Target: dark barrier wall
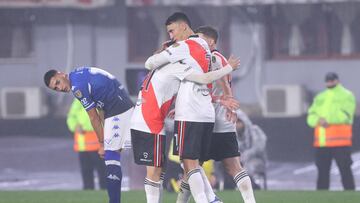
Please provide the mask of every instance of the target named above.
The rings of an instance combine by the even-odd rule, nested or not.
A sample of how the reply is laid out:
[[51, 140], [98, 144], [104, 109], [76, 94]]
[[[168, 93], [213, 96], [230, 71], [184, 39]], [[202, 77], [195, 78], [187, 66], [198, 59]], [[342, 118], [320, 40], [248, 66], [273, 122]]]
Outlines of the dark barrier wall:
[[[252, 118], [253, 123], [259, 125], [264, 131], [267, 135], [268, 138], [267, 143], [267, 152], [269, 160], [290, 161], [313, 161], [314, 151], [312, 146], [313, 142], [313, 129], [307, 126], [306, 121], [306, 115], [301, 117], [289, 118]], [[356, 117], [354, 122], [353, 129], [353, 151], [360, 149], [360, 117]]]
[[[267, 135], [268, 139], [267, 144], [267, 150], [269, 160], [284, 161], [313, 161], [313, 149], [312, 145], [313, 137], [313, 130], [306, 125], [306, 116], [302, 117], [290, 118], [265, 118], [261, 117], [255, 118], [251, 118], [253, 122], [261, 127]], [[18, 135], [41, 136], [71, 136], [71, 134], [68, 130], [64, 118], [41, 118], [43, 119], [21, 120], [0, 120], [0, 136], [14, 136]], [[353, 145], [354, 143], [353, 151], [360, 150], [360, 117], [356, 117], [353, 127]]]

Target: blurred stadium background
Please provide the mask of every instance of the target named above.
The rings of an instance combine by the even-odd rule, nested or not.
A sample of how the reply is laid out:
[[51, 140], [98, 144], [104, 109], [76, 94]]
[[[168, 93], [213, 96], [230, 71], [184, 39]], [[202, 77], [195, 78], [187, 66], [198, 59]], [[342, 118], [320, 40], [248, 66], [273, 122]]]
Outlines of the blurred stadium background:
[[[66, 128], [65, 117], [72, 100], [72, 95], [59, 95], [46, 90], [43, 84], [43, 73], [51, 67], [68, 72], [74, 67], [87, 65], [100, 67], [112, 73], [126, 86], [132, 96], [136, 96], [143, 74], [143, 64], [146, 59], [167, 37], [164, 26], [165, 18], [174, 11], [182, 11], [189, 15], [194, 28], [203, 25], [212, 25], [220, 30], [220, 49], [227, 55], [233, 54], [241, 58], [241, 69], [233, 74], [234, 95], [242, 103], [242, 108], [254, 122], [264, 130], [268, 138], [267, 145], [267, 182], [269, 190], [315, 190], [316, 169], [313, 164], [312, 131], [306, 124], [306, 111], [314, 95], [324, 88], [324, 74], [329, 71], [334, 71], [339, 74], [341, 82], [355, 94], [356, 98], [360, 101], [360, 87], [358, 78], [360, 74], [360, 0], [181, 0], [37, 0], [0, 0], [0, 190], [81, 190], [81, 181], [76, 153], [72, 151], [72, 135]], [[124, 169], [124, 190], [141, 189], [144, 171], [133, 164], [130, 151], [122, 157]], [[358, 191], [360, 186], [360, 111], [358, 110], [354, 125], [353, 170]], [[331, 173], [332, 177], [331, 190], [342, 190], [338, 170], [334, 169]]]

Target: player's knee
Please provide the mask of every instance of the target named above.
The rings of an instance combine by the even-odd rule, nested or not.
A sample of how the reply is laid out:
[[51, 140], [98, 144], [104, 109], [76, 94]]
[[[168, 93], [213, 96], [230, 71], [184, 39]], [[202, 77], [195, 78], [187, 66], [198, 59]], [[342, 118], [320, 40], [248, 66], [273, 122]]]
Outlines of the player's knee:
[[160, 179], [162, 172], [162, 168], [160, 167], [155, 167], [147, 166], [147, 173], [146, 178], [151, 180], [154, 181], [160, 181]]
[[234, 158], [229, 158], [222, 161], [224, 162], [222, 162], [227, 173], [232, 176], [236, 175], [237, 173], [243, 170], [243, 167], [242, 167], [238, 158], [232, 157]]

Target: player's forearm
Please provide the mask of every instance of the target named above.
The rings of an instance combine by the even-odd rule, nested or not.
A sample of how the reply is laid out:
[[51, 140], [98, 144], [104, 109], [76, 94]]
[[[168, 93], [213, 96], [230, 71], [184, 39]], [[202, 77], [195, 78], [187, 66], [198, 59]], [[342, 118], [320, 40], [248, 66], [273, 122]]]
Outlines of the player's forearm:
[[149, 70], [153, 70], [165, 65], [169, 63], [171, 63], [166, 55], [165, 51], [164, 51], [157, 54], [155, 54], [148, 58], [145, 63], [145, 68]]
[[216, 81], [217, 85], [220, 86], [223, 91], [223, 95], [228, 97], [232, 97], [233, 96], [232, 91], [230, 84], [228, 80], [228, 76], [223, 76], [222, 78]]
[[224, 83], [224, 86], [221, 88], [223, 88], [224, 96], [231, 96], [231, 97], [233, 96], [231, 87], [229, 81], [228, 81], [226, 76], [225, 75], [222, 79]]
[[102, 143], [104, 142], [104, 136], [103, 127], [101, 119], [99, 115], [95, 109], [96, 108], [94, 108], [89, 111], [88, 112], [91, 123], [93, 128], [96, 133], [99, 142]]
[[216, 80], [217, 80], [226, 75], [232, 72], [233, 68], [229, 65], [219, 70], [209, 72], [204, 74], [193, 73], [186, 77], [185, 79], [190, 81], [202, 84], [207, 84], [211, 83]]

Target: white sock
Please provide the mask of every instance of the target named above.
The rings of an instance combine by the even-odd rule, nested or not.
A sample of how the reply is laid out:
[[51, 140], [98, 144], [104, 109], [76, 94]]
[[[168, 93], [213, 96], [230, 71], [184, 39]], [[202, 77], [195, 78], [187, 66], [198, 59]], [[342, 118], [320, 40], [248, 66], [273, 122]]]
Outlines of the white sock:
[[189, 171], [187, 175], [191, 193], [196, 203], [208, 203], [207, 197], [206, 197], [204, 184], [200, 170], [201, 169], [194, 169], [190, 171]]
[[188, 203], [190, 199], [191, 194], [190, 187], [189, 185], [185, 179], [184, 177], [181, 183], [180, 192], [178, 194], [177, 198], [176, 203]]
[[145, 178], [144, 184], [145, 188], [147, 203], [159, 203], [160, 201], [160, 180], [159, 182], [153, 181], [149, 179]]
[[203, 179], [205, 190], [206, 195], [209, 202], [211, 202], [215, 200], [216, 194], [215, 194], [209, 181], [203, 168], [201, 167], [200, 166], [200, 171]]
[[238, 188], [241, 193], [243, 199], [245, 203], [256, 203], [252, 187], [251, 181], [248, 175], [245, 170], [242, 170], [234, 176], [234, 180]]

